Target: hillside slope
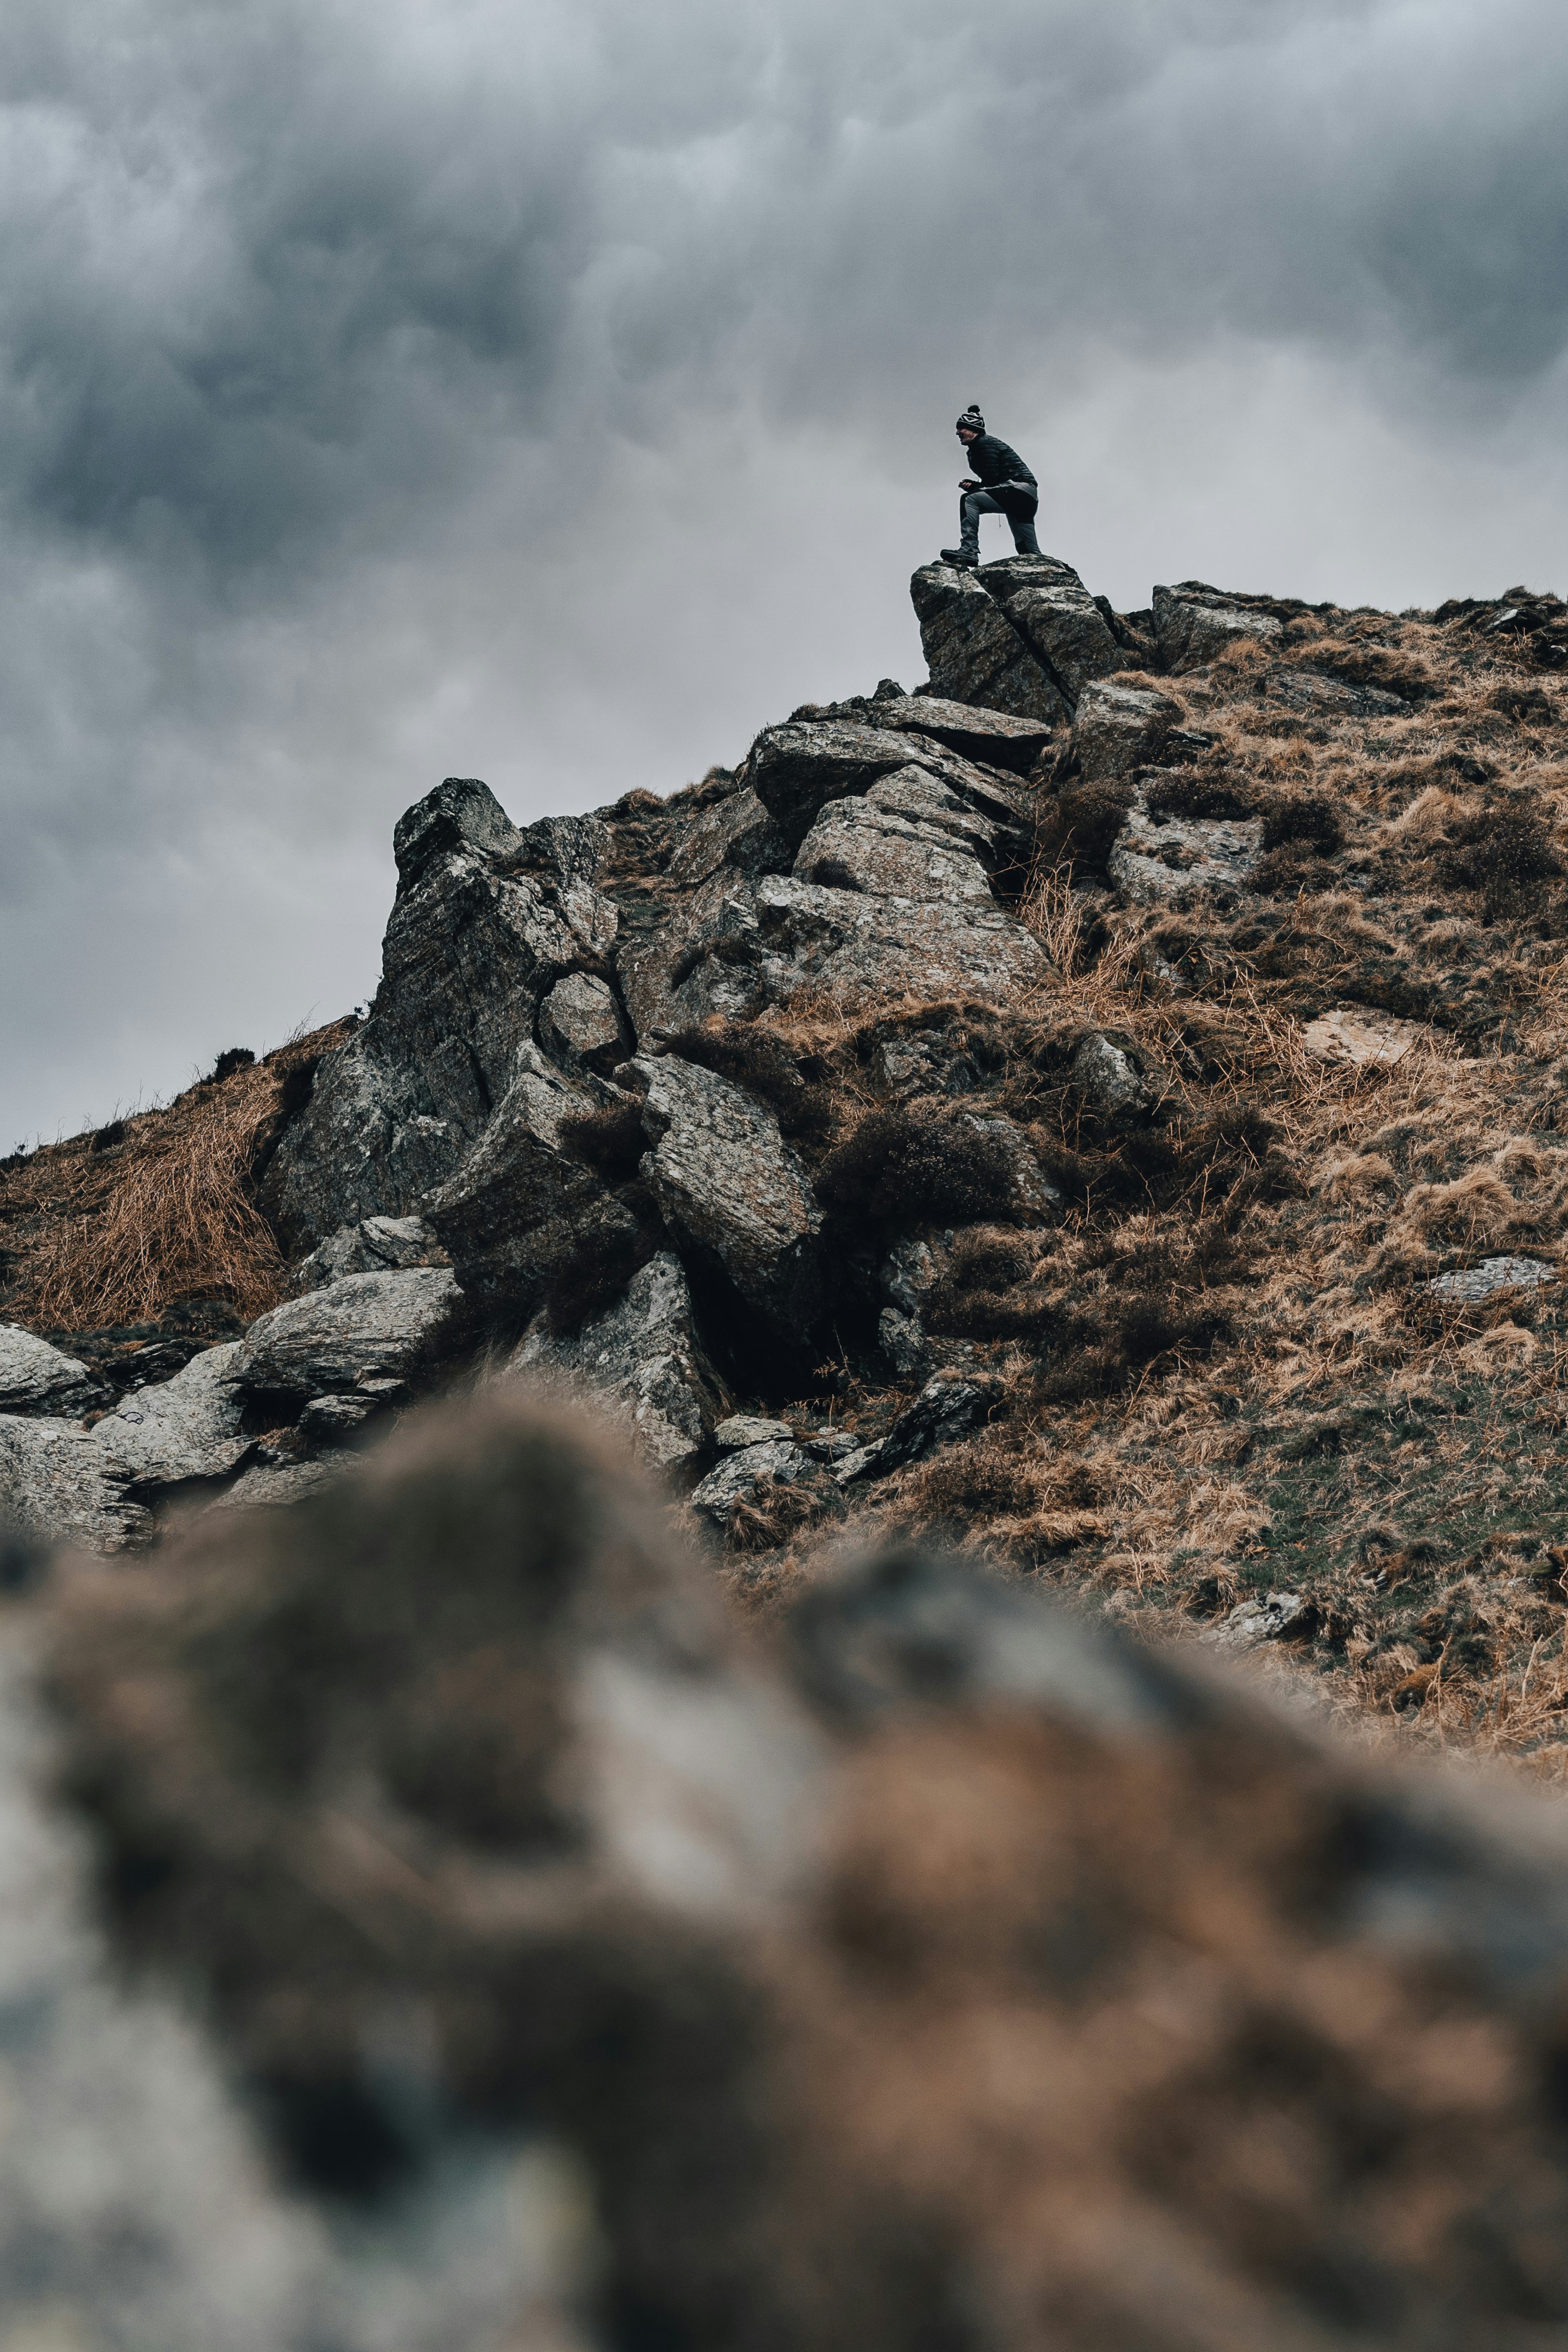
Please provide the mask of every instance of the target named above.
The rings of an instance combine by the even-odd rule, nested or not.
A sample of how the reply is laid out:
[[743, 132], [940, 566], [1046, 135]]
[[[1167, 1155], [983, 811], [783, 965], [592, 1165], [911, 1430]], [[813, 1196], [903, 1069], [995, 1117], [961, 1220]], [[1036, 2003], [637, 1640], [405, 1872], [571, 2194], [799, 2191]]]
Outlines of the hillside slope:
[[[0, 1480], [26, 1526], [112, 1546], [150, 1540], [172, 1497], [296, 1492], [329, 1475], [344, 1439], [476, 1362], [587, 1381], [623, 1413], [723, 1552], [736, 1590], [767, 1606], [852, 1531], [933, 1529], [1113, 1611], [1278, 1650], [1350, 1704], [1554, 1759], [1566, 1705], [1558, 1397], [1568, 977], [1568, 612], [1531, 593], [1394, 616], [1183, 585], [1122, 616], [1046, 557], [915, 575], [931, 686], [800, 710], [688, 792], [516, 828], [480, 783], [449, 781], [402, 819], [382, 986], [367, 1020], [211, 1084], [207, 1128], [234, 1114], [221, 1182], [157, 1227], [132, 1287], [106, 1236], [132, 1200], [170, 1197], [147, 1173], [192, 1104], [145, 1116], [98, 1153], [81, 1138], [0, 1168], [12, 1325], [47, 1334], [85, 1373], [16, 1370], [0, 1401]], [[202, 1341], [220, 1341], [203, 1428], [162, 1455], [109, 1409], [139, 1377], [151, 1397]], [[190, 1236], [234, 1229], [244, 1245], [192, 1255]]]

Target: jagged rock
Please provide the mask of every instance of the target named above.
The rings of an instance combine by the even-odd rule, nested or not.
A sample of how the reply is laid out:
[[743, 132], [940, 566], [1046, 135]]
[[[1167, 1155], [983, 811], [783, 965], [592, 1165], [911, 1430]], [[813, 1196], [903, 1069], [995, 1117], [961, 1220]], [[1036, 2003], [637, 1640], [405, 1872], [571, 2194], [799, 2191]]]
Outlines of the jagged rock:
[[1127, 667], [1127, 659], [1092, 599], [1075, 579], [1022, 587], [1006, 597], [1004, 610], [1061, 688], [1064, 698], [1074, 709], [1086, 683]]
[[292, 1270], [287, 1286], [288, 1295], [299, 1295], [352, 1274], [398, 1269], [444, 1261], [444, 1254], [431, 1229], [417, 1216], [396, 1218], [376, 1215], [339, 1229]]
[[994, 764], [1028, 776], [1055, 732], [1052, 721], [1017, 716], [931, 694], [876, 699], [875, 723], [879, 729], [913, 731], [927, 735], [968, 761]]
[[1218, 1626], [1211, 1628], [1199, 1637], [1205, 1643], [1218, 1648], [1248, 1649], [1281, 1638], [1302, 1621], [1307, 1605], [1299, 1594], [1273, 1590], [1261, 1599], [1253, 1598], [1236, 1604]]
[[760, 935], [756, 952], [766, 1000], [781, 1003], [808, 987], [866, 1001], [911, 991], [928, 995], [956, 993], [1003, 1000], [1043, 983], [1051, 971], [1043, 949], [1018, 921], [998, 907], [968, 903], [956, 907], [928, 901], [914, 924], [907, 905], [859, 893], [770, 875], [755, 887], [754, 910]]
[[1475, 1303], [1505, 1287], [1533, 1287], [1558, 1280], [1558, 1269], [1543, 1261], [1521, 1256], [1496, 1256], [1483, 1260], [1477, 1266], [1435, 1277], [1426, 1286], [1432, 1295], [1453, 1303]]
[[1422, 1024], [1364, 1008], [1337, 1008], [1304, 1024], [1302, 1040], [1307, 1051], [1319, 1060], [1349, 1066], [1390, 1066], [1400, 1059], [1418, 1039], [1430, 1034]]
[[765, 1000], [757, 957], [759, 934], [753, 884], [733, 869], [721, 867], [702, 882], [652, 936], [629, 944], [617, 961], [625, 1003], [642, 1046], [656, 1045], [713, 1016], [732, 1021], [748, 1017]]
[[536, 1320], [509, 1360], [504, 1377], [526, 1373], [578, 1380], [625, 1419], [641, 1454], [656, 1466], [669, 1468], [694, 1457], [725, 1423], [729, 1401], [698, 1334], [686, 1278], [678, 1258], [668, 1251], [657, 1254], [633, 1276], [622, 1298], [572, 1335], [552, 1335], [541, 1317]]
[[947, 1379], [938, 1376], [928, 1382], [914, 1403], [900, 1416], [880, 1446], [874, 1465], [878, 1476], [909, 1465], [982, 1423], [998, 1400], [1001, 1392], [998, 1382]]
[[[911, 765], [878, 779], [864, 796], [864, 806], [904, 818], [921, 828], [932, 838], [964, 845], [989, 869], [1016, 861], [1021, 849], [1023, 829], [1006, 810], [976, 805], [975, 793], [964, 793], [924, 766]], [[824, 816], [854, 803], [831, 803]]]
[[[977, 858], [946, 830], [862, 797], [831, 802], [818, 816], [797, 853], [793, 871], [803, 879], [910, 901], [992, 905], [993, 896], [988, 876]], [[895, 778], [906, 775], [928, 783], [919, 770], [895, 771]]]
[[1088, 1108], [1111, 1123], [1143, 1113], [1150, 1108], [1154, 1098], [1142, 1071], [1128, 1051], [1097, 1031], [1083, 1038], [1073, 1057], [1073, 1076]]
[[93, 1552], [118, 1552], [141, 1540], [150, 1529], [148, 1513], [127, 1496], [127, 1481], [118, 1474], [112, 1454], [75, 1421], [0, 1415], [0, 1525], [45, 1545], [68, 1544]]
[[1153, 592], [1153, 617], [1157, 647], [1164, 666], [1172, 672], [1201, 667], [1239, 637], [1271, 646], [1281, 638], [1283, 626], [1273, 615], [1229, 604], [1220, 593], [1199, 583], [1182, 583], [1176, 587], [1155, 586]]
[[376, 1397], [361, 1394], [332, 1395], [312, 1399], [300, 1412], [297, 1425], [302, 1434], [312, 1441], [327, 1444], [340, 1444], [357, 1433], [379, 1407]]
[[732, 793], [714, 806], [703, 811], [684, 829], [668, 867], [669, 879], [679, 887], [692, 887], [723, 867], [747, 876], [788, 868], [794, 846], [754, 791], [748, 787]]
[[714, 1443], [723, 1450], [733, 1451], [774, 1441], [793, 1442], [793, 1433], [788, 1423], [757, 1415], [739, 1414], [730, 1416], [717, 1425], [712, 1433]]
[[539, 1038], [545, 1049], [570, 1068], [609, 1068], [624, 1056], [630, 1043], [613, 992], [604, 979], [577, 971], [558, 982], [542, 1002], [539, 1013]]
[[402, 1379], [420, 1360], [441, 1326], [449, 1318], [461, 1293], [453, 1272], [444, 1267], [352, 1276], [276, 1307], [253, 1322], [234, 1360], [235, 1376], [246, 1391], [309, 1400], [326, 1393], [350, 1391], [369, 1380]]
[[612, 1088], [591, 1078], [569, 1079], [532, 1045], [525, 1045], [517, 1054], [511, 1082], [482, 1136], [455, 1177], [426, 1199], [425, 1217], [447, 1250], [464, 1293], [528, 1312], [538, 1303], [549, 1273], [575, 1248], [634, 1234], [635, 1221], [592, 1172], [563, 1149], [564, 1123], [616, 1099]]
[[1149, 815], [1141, 790], [1107, 858], [1107, 870], [1113, 883], [1138, 903], [1181, 903], [1200, 892], [1232, 894], [1246, 887], [1261, 854], [1263, 824], [1261, 818], [1207, 819]]
[[243, 1343], [229, 1343], [197, 1353], [172, 1381], [134, 1390], [94, 1426], [93, 1439], [113, 1461], [115, 1474], [135, 1493], [228, 1475], [252, 1449], [242, 1427], [244, 1397], [239, 1370]]
[[971, 1130], [1004, 1160], [1011, 1196], [1006, 1210], [998, 1207], [998, 1215], [1028, 1224], [1048, 1220], [1061, 1209], [1063, 1198], [1045, 1175], [1025, 1135], [1012, 1120], [1001, 1115], [965, 1111], [955, 1123]]
[[20, 1326], [0, 1325], [0, 1414], [73, 1419], [88, 1412], [99, 1400], [100, 1392], [89, 1368]]
[[617, 911], [591, 881], [609, 838], [597, 819], [552, 819], [524, 832], [511, 824], [483, 784], [451, 779], [401, 819], [395, 837], [401, 881], [383, 943], [382, 979], [370, 1017], [354, 1037], [323, 1059], [308, 1105], [286, 1129], [267, 1172], [263, 1194], [292, 1252], [310, 1249], [337, 1229], [378, 1213], [401, 1217], [454, 1173], [510, 1084], [518, 1048], [533, 1040], [537, 1004], [559, 978], [604, 956], [614, 941]]
[[244, 1511], [257, 1507], [277, 1508], [291, 1506], [322, 1491], [344, 1474], [343, 1464], [303, 1460], [257, 1465], [244, 1471], [235, 1483], [207, 1507], [213, 1512]]
[[796, 1338], [807, 1332], [821, 1308], [821, 1292], [816, 1243], [823, 1220], [803, 1164], [782, 1137], [774, 1112], [722, 1077], [672, 1055], [630, 1063], [623, 1075], [643, 1090], [643, 1120], [653, 1147], [641, 1167], [668, 1223], [688, 1244], [716, 1261], [742, 1297]]
[[1309, 668], [1296, 667], [1272, 672], [1268, 681], [1268, 694], [1306, 715], [1326, 719], [1394, 717], [1407, 715], [1411, 706], [1403, 697], [1368, 686], [1355, 686]]
[[1181, 707], [1171, 698], [1156, 691], [1095, 681], [1087, 684], [1079, 698], [1072, 732], [1072, 745], [1084, 782], [1133, 775], [1140, 769], [1155, 763], [1167, 737], [1182, 718]]
[[881, 1310], [878, 1321], [878, 1344], [894, 1374], [902, 1381], [927, 1378], [932, 1366], [932, 1349], [918, 1318], [891, 1305]]
[[881, 1273], [882, 1286], [894, 1306], [909, 1317], [918, 1319], [923, 1314], [928, 1298], [946, 1269], [946, 1247], [951, 1244], [952, 1234], [946, 1234], [940, 1246], [934, 1247], [931, 1239], [921, 1235], [906, 1235], [894, 1244], [886, 1255]]
[[936, 562], [918, 569], [912, 577], [911, 591], [934, 695], [946, 700], [986, 708], [1055, 726], [1070, 715], [1060, 690], [975, 573]]
[[754, 1444], [730, 1454], [695, 1486], [688, 1499], [693, 1509], [721, 1526], [727, 1525], [738, 1504], [749, 1498], [765, 1481], [796, 1482], [808, 1472], [808, 1457], [792, 1440], [773, 1440]]
[[752, 748], [747, 765], [748, 783], [789, 843], [798, 846], [825, 804], [847, 795], [863, 793], [881, 776], [908, 765], [913, 756], [908, 738], [892, 730], [844, 721], [790, 721], [764, 730]]

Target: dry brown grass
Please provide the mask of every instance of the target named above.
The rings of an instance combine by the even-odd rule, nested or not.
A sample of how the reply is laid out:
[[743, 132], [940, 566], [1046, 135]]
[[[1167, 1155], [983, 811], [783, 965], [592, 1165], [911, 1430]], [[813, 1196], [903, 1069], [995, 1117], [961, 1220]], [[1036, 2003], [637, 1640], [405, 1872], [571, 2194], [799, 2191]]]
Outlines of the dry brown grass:
[[7, 1318], [44, 1330], [76, 1331], [155, 1321], [175, 1302], [225, 1299], [247, 1319], [277, 1303], [285, 1268], [276, 1238], [255, 1203], [251, 1180], [255, 1163], [283, 1113], [291, 1080], [347, 1033], [340, 1024], [295, 1039], [265, 1059], [191, 1088], [167, 1106], [136, 1114], [110, 1128], [45, 1146], [0, 1173], [0, 1217], [16, 1265], [4, 1309]]

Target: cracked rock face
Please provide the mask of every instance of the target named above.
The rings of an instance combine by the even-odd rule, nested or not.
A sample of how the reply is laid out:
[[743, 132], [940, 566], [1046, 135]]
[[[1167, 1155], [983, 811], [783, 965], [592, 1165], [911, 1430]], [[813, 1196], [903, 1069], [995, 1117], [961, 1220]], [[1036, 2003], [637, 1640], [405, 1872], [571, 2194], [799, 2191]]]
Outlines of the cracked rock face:
[[234, 1470], [251, 1448], [242, 1430], [244, 1394], [239, 1370], [243, 1349], [237, 1341], [198, 1353], [172, 1381], [135, 1391], [95, 1425], [92, 1435], [130, 1485], [138, 1489], [167, 1487], [185, 1481], [224, 1477]]
[[[905, 900], [990, 906], [994, 899], [987, 874], [973, 853], [946, 827], [865, 798], [833, 802], [821, 813], [797, 854], [793, 870], [804, 880]], [[918, 770], [895, 772], [895, 777], [908, 775], [925, 781]]]
[[1174, 698], [1157, 691], [1094, 681], [1086, 686], [1079, 699], [1071, 741], [1085, 782], [1134, 775], [1141, 768], [1155, 764], [1170, 731], [1179, 725], [1183, 712]]
[[297, 1395], [305, 1400], [353, 1388], [369, 1380], [402, 1379], [434, 1332], [450, 1315], [460, 1293], [452, 1271], [443, 1267], [352, 1276], [276, 1307], [252, 1324], [233, 1361], [233, 1374], [249, 1391]]
[[961, 992], [1000, 999], [1044, 982], [1050, 968], [1042, 949], [1012, 916], [995, 904], [930, 902], [917, 908], [859, 892], [806, 883], [794, 877], [767, 877], [757, 889], [755, 906], [760, 934], [758, 963], [768, 999], [782, 1004], [808, 987], [874, 997], [910, 989], [933, 995]]
[[1134, 805], [1106, 861], [1112, 880], [1134, 900], [1146, 904], [1166, 902], [1176, 905], [1199, 892], [1234, 893], [1245, 887], [1261, 855], [1263, 824], [1261, 818], [1194, 818], [1154, 817], [1142, 805]]
[[629, 1042], [613, 992], [604, 979], [578, 971], [559, 982], [543, 1001], [539, 1013], [539, 1038], [546, 1050], [567, 1068], [609, 1068], [624, 1056]]
[[1065, 699], [1075, 709], [1084, 685], [1127, 666], [1127, 659], [1087, 591], [1074, 580], [1024, 586], [1007, 597], [1003, 609], [1062, 689]]
[[1055, 726], [1071, 715], [1058, 686], [975, 573], [939, 563], [924, 566], [913, 575], [911, 589], [934, 694], [950, 701], [978, 706]]
[[76, 1418], [91, 1410], [99, 1393], [89, 1369], [33, 1333], [16, 1326], [0, 1325], [0, 1413], [10, 1415], [39, 1415], [65, 1419]]
[[1205, 666], [1238, 638], [1273, 646], [1282, 636], [1282, 624], [1273, 615], [1228, 602], [1218, 592], [1194, 582], [1175, 587], [1156, 586], [1153, 592], [1153, 613], [1155, 639], [1165, 667], [1175, 673]]
[[146, 1511], [129, 1498], [126, 1477], [119, 1472], [113, 1454], [77, 1422], [0, 1415], [0, 1523], [43, 1544], [63, 1543], [89, 1551], [116, 1553], [141, 1540], [149, 1528]]
[[549, 820], [525, 832], [512, 825], [483, 784], [451, 779], [405, 816], [397, 832], [400, 885], [383, 942], [382, 982], [366, 1024], [322, 1062], [308, 1107], [287, 1129], [267, 1171], [264, 1195], [292, 1250], [313, 1247], [337, 1229], [376, 1213], [400, 1217], [416, 1210], [423, 1192], [451, 1178], [507, 1088], [519, 1048], [532, 1042], [538, 1003], [570, 970], [602, 957], [614, 942], [617, 911], [591, 878], [603, 856], [604, 828], [591, 819]]
[[643, 1123], [653, 1145], [642, 1169], [668, 1223], [693, 1247], [714, 1257], [742, 1298], [795, 1336], [809, 1329], [821, 1308], [821, 1274], [815, 1244], [823, 1219], [801, 1160], [781, 1136], [774, 1112], [722, 1077], [671, 1055], [637, 1061], [630, 1066], [643, 1092]]
[[669, 1469], [700, 1453], [729, 1411], [729, 1398], [700, 1339], [685, 1276], [677, 1256], [660, 1252], [635, 1274], [617, 1304], [570, 1335], [552, 1336], [541, 1318], [530, 1328], [505, 1369], [505, 1375], [561, 1376], [589, 1391], [625, 1425], [642, 1458], [657, 1467]]
[[434, 1234], [420, 1218], [375, 1215], [339, 1229], [293, 1269], [287, 1287], [295, 1296], [353, 1274], [397, 1269], [439, 1261], [443, 1253]]

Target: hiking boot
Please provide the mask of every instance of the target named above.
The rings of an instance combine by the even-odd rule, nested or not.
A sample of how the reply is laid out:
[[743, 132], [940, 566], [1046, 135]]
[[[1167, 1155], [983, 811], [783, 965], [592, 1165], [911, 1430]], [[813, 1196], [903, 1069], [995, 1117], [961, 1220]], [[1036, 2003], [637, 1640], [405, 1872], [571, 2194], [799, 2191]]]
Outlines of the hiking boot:
[[959, 568], [977, 568], [979, 561], [978, 552], [961, 548], [946, 548], [940, 551], [940, 561]]

